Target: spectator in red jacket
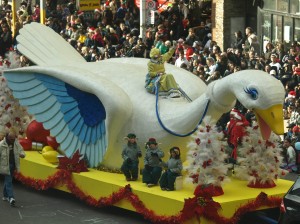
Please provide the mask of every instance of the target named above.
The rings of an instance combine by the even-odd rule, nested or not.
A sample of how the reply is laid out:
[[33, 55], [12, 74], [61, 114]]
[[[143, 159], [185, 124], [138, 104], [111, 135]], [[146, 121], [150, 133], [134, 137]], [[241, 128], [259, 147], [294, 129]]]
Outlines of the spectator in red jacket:
[[190, 61], [194, 53], [194, 49], [189, 44], [186, 40], [183, 44], [183, 47], [186, 53], [185, 52], [186, 56], [186, 58], [189, 62]]

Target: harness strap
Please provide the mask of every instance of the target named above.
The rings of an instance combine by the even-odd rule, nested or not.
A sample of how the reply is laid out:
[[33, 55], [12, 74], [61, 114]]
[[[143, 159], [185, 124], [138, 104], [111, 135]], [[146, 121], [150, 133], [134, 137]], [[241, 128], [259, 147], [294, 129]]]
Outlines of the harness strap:
[[159, 82], [156, 82], [155, 86], [156, 102], [156, 115], [159, 123], [162, 128], [169, 133], [175, 136], [182, 137], [186, 137], [192, 134], [197, 130], [199, 125], [201, 124], [203, 120], [206, 115], [210, 102], [210, 99], [207, 99], [207, 101], [204, 112], [201, 118], [195, 128], [191, 131], [185, 134], [183, 134], [177, 133], [167, 128], [163, 123], [160, 117], [159, 111], [158, 100], [159, 90], [158, 92], [159, 86]]

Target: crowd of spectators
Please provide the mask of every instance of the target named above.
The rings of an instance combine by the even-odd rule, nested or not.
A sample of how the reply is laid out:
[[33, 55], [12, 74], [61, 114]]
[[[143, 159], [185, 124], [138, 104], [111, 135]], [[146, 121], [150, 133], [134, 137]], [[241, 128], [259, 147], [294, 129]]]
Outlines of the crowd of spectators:
[[[295, 141], [300, 141], [300, 128], [293, 128], [300, 126], [300, 56], [299, 52], [300, 46], [297, 41], [292, 42], [286, 50], [284, 43], [267, 43], [264, 49], [251, 27], [246, 27], [244, 31], [236, 31], [230, 48], [222, 49], [212, 37], [210, 17], [195, 16], [195, 5], [180, 1], [168, 6], [166, 10], [155, 13], [155, 24], [147, 26], [145, 38], [141, 39], [140, 30], [140, 21], [139, 9], [132, 0], [109, 0], [101, 3], [100, 7], [91, 12], [83, 12], [76, 10], [75, 0], [46, 0], [46, 25], [62, 36], [67, 41], [89, 62], [104, 60], [117, 57], [134, 57], [149, 58], [149, 52], [154, 47], [158, 48], [162, 54], [168, 51], [173, 41], [177, 41], [177, 48], [173, 57], [169, 62], [176, 66], [189, 71], [208, 84], [213, 81], [227, 76], [239, 70], [252, 69], [263, 70], [281, 81], [286, 90], [286, 96], [284, 104], [284, 117], [288, 120], [289, 130], [285, 136]], [[12, 27], [12, 12], [7, 0], [3, 0], [0, 9], [0, 65], [6, 62], [6, 52], [16, 49], [16, 37], [23, 26], [32, 22], [40, 22], [40, 9], [38, 4], [32, 6], [28, 0], [22, 0], [21, 5], [17, 12], [16, 24]], [[241, 104], [237, 103], [236, 108], [246, 116], [251, 124], [253, 113], [244, 108]], [[220, 119], [219, 124], [224, 130], [229, 120], [229, 113]], [[33, 64], [25, 57], [21, 56], [23, 67]], [[201, 13], [201, 6], [196, 9]]]

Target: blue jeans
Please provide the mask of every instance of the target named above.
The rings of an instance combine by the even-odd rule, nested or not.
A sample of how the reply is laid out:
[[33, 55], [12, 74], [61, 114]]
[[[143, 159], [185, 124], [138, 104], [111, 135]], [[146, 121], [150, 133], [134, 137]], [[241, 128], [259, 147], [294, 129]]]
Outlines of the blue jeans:
[[139, 168], [138, 167], [139, 161], [132, 161], [129, 163], [126, 161], [124, 161], [121, 167], [121, 170], [124, 174], [126, 178], [130, 178], [137, 179], [138, 177], [138, 172]]
[[10, 199], [10, 198], [14, 198], [13, 189], [12, 181], [15, 168], [14, 164], [11, 164], [9, 165], [10, 169], [10, 175], [4, 175], [4, 184], [3, 193], [3, 197], [6, 197]]
[[162, 171], [162, 168], [157, 166], [158, 167], [148, 167], [150, 166], [143, 168], [143, 175], [142, 179], [143, 183], [150, 184], [148, 183], [153, 184], [157, 184], [159, 179], [160, 179]]

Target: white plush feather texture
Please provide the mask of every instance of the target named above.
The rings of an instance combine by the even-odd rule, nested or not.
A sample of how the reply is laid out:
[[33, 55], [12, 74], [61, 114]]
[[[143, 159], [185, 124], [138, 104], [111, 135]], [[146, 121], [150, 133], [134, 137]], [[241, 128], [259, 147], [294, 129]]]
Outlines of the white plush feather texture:
[[242, 146], [238, 146], [238, 158], [237, 160], [238, 164], [235, 168], [236, 177], [243, 180], [248, 180], [248, 184], [262, 184], [271, 183], [276, 180], [281, 176], [285, 175], [287, 173], [279, 167], [283, 159], [281, 153], [282, 149], [279, 145], [280, 141], [280, 137], [274, 134], [273, 133], [268, 141], [264, 140], [261, 136], [260, 131], [257, 127], [249, 127], [245, 130], [247, 131], [247, 136], [243, 137]]
[[205, 119], [204, 124], [200, 126], [196, 133], [192, 136], [192, 140], [189, 142], [188, 146], [187, 163], [184, 168], [187, 170], [187, 175], [185, 179], [185, 183], [192, 183], [197, 186], [198, 185], [204, 185], [211, 184], [217, 187], [221, 187], [223, 183], [229, 181], [227, 176], [227, 172], [229, 165], [224, 163], [227, 157], [224, 149], [224, 145], [228, 143], [222, 141], [223, 137], [223, 133], [218, 131], [216, 126], [211, 123], [208, 119]]

